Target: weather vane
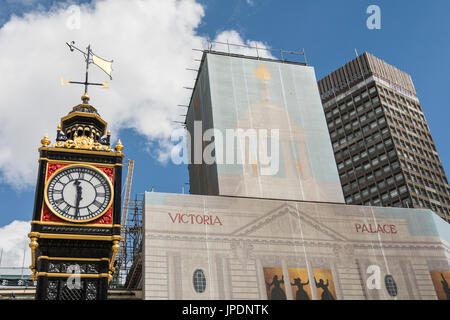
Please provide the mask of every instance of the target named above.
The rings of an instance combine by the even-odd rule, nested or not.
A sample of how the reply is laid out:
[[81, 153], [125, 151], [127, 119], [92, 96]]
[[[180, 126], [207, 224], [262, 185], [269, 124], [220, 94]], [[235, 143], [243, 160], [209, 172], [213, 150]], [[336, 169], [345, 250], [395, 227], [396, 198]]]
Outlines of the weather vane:
[[[110, 78], [112, 80], [111, 74], [112, 70], [112, 64], [113, 60], [109, 61], [102, 58], [94, 54], [89, 44], [87, 48], [87, 53], [73, 45], [76, 43], [73, 41], [69, 42], [66, 42], [72, 52], [76, 50], [80, 52], [84, 55], [86, 63], [86, 67], [85, 80], [84, 82], [76, 81], [70, 81], [72, 80], [67, 81], [67, 85], [72, 84], [70, 83], [77, 84], [81, 84], [85, 86], [85, 90], [82, 98], [84, 103], [88, 103], [89, 97], [87, 94], [89, 85], [99, 85], [103, 88], [110, 88], [106, 85], [110, 82], [106, 81], [99, 83], [93, 83], [88, 81], [88, 76], [89, 64], [92, 63], [96, 65], [106, 73]], [[61, 79], [62, 84], [64, 85], [63, 79]]]

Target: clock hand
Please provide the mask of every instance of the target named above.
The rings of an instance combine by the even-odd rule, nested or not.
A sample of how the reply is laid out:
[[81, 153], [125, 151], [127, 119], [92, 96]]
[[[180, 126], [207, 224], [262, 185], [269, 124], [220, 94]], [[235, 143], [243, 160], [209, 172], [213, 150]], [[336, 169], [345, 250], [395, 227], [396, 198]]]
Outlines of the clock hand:
[[79, 180], [75, 180], [74, 183], [74, 184], [76, 187], [76, 191], [75, 208], [75, 217], [78, 217], [79, 213], [79, 206], [80, 202], [83, 198], [81, 197], [82, 193], [82, 187], [79, 185], [81, 184]]

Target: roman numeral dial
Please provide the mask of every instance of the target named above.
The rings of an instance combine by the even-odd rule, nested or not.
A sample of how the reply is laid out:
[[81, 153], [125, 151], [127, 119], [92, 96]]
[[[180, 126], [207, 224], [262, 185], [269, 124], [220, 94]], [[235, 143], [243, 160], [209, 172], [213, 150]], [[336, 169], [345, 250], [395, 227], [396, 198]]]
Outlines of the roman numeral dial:
[[111, 181], [104, 173], [95, 167], [80, 165], [69, 165], [58, 170], [49, 178], [45, 190], [45, 199], [47, 204], [51, 211], [61, 218], [73, 222], [87, 222], [96, 219], [105, 213], [111, 205], [113, 197], [113, 190]]

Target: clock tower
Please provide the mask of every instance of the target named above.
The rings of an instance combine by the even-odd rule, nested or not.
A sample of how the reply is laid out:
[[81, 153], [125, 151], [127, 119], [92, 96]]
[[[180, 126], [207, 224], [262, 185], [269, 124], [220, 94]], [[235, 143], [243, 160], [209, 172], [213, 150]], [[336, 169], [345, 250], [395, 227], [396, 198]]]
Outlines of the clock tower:
[[89, 102], [89, 97], [86, 92], [82, 97], [82, 103], [75, 106], [61, 121], [57, 128], [56, 141], [52, 144], [47, 135], [41, 141], [42, 145], [39, 149], [39, 166], [31, 231], [29, 235], [32, 254], [32, 280], [37, 280], [36, 299], [53, 300], [101, 300], [107, 298], [107, 289], [115, 270], [114, 265], [115, 257], [119, 249], [121, 225], [121, 186], [123, 154], [123, 146], [119, 140], [113, 149], [110, 145], [110, 133], [105, 122], [94, 107]]

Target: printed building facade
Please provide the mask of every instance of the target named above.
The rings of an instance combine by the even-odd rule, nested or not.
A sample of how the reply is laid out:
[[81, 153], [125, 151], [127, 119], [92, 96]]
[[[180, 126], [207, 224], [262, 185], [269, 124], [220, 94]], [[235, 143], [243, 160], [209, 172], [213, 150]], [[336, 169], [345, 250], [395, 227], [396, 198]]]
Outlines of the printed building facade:
[[[134, 281], [141, 283], [144, 299], [305, 299], [320, 300], [339, 299], [450, 299], [450, 225], [430, 210], [387, 207], [354, 206], [345, 204], [313, 68], [302, 64], [232, 55], [205, 51], [187, 115], [186, 126], [193, 142], [188, 147], [192, 163], [189, 167], [191, 195], [147, 192], [145, 198], [142, 273], [133, 273]], [[265, 146], [270, 157], [279, 159], [279, 170], [272, 174], [263, 174], [267, 168], [250, 143], [235, 144], [231, 151], [237, 159], [247, 157], [252, 162], [204, 163], [203, 155], [215, 148], [215, 159], [226, 158], [229, 147], [220, 155], [221, 145], [227, 144], [218, 136], [230, 129], [255, 130], [269, 130]], [[278, 130], [279, 150], [271, 148], [275, 142], [270, 130]], [[197, 140], [207, 134], [208, 129], [216, 129], [214, 137]]]
[[337, 204], [211, 196], [170, 194], [151, 192], [145, 194], [143, 283], [143, 295], [145, 299], [284, 299], [357, 299], [450, 299], [450, 293], [445, 283], [450, 283], [450, 233], [448, 224], [428, 209], [415, 209], [353, 206]]
[[[190, 160], [189, 170], [191, 194], [220, 195], [332, 202], [344, 203], [343, 193], [340, 184], [313, 68], [300, 63], [290, 63], [264, 59], [260, 60], [247, 57], [205, 53], [202, 61], [186, 119], [186, 126], [191, 136]], [[200, 160], [207, 146], [215, 143], [216, 161], [218, 149], [223, 150], [222, 160], [209, 165]], [[240, 129], [243, 134], [250, 133], [249, 129], [257, 133], [257, 142], [252, 146], [247, 135], [245, 139], [229, 138], [227, 131], [236, 134]], [[215, 142], [196, 143], [207, 129], [215, 129]], [[223, 135], [223, 148], [217, 145], [218, 135]], [[271, 158], [270, 164], [265, 164], [260, 153]], [[278, 149], [273, 148], [275, 140], [279, 141]], [[226, 143], [232, 143], [234, 148], [226, 148]], [[263, 142], [268, 144], [263, 146], [266, 150], [259, 148]], [[200, 127], [196, 131], [195, 124], [196, 120]], [[266, 132], [266, 136], [261, 136], [260, 132]], [[277, 140], [272, 134], [278, 133]]]

